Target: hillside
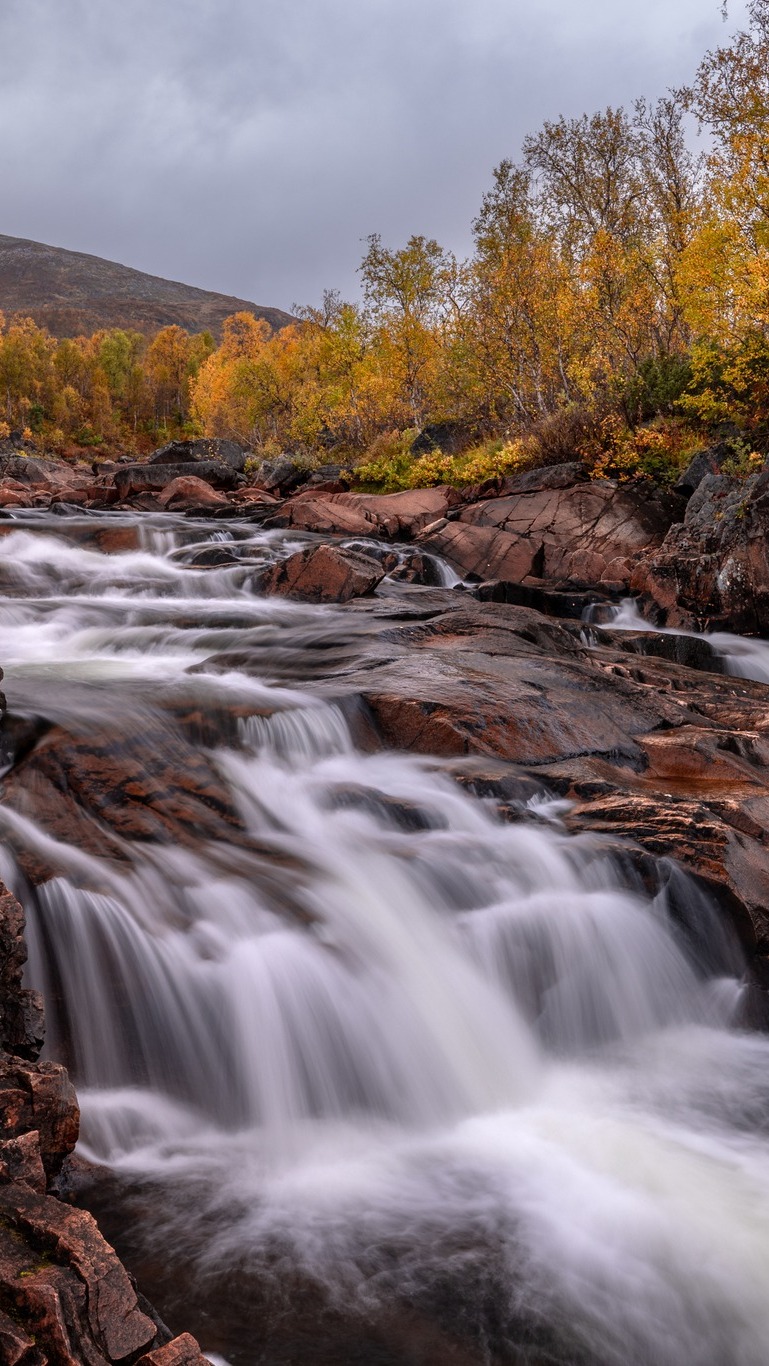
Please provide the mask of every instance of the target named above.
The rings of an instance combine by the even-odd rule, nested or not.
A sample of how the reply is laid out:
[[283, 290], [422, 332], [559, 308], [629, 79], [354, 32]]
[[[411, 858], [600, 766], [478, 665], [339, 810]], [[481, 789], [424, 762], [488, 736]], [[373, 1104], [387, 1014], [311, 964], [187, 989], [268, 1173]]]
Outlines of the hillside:
[[101, 328], [122, 327], [149, 333], [174, 323], [192, 332], [208, 330], [218, 336], [224, 318], [237, 311], [248, 311], [268, 321], [273, 328], [281, 328], [291, 321], [289, 313], [177, 282], [170, 281], [94, 256], [0, 234], [0, 308], [7, 316], [19, 313], [30, 316], [57, 337], [90, 334]]

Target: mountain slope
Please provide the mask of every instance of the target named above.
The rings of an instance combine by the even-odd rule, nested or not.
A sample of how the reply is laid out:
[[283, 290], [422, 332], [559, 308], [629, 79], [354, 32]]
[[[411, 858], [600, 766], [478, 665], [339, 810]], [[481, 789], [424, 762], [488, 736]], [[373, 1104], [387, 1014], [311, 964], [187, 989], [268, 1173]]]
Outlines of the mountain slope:
[[150, 333], [172, 323], [191, 331], [209, 330], [218, 336], [224, 318], [237, 311], [247, 311], [267, 320], [274, 329], [293, 321], [287, 312], [171, 281], [93, 256], [24, 239], [0, 235], [0, 308], [7, 317], [17, 313], [32, 317], [58, 337], [88, 335], [100, 328], [119, 327]]

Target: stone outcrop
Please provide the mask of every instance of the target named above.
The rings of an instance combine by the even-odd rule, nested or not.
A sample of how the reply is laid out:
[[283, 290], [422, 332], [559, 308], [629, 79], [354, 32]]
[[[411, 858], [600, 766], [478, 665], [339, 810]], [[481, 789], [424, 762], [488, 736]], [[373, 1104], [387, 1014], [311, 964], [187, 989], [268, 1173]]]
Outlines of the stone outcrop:
[[309, 602], [347, 602], [352, 598], [370, 594], [383, 579], [385, 571], [377, 559], [354, 551], [333, 546], [320, 545], [310, 547], [274, 564], [255, 579], [254, 588], [257, 592], [286, 596]]
[[103, 1366], [132, 1366], [138, 1358], [155, 1366], [206, 1366], [198, 1345], [187, 1333], [175, 1338], [140, 1306], [132, 1280], [90, 1214], [63, 1203], [54, 1193], [63, 1165], [75, 1147], [79, 1129], [79, 1110], [73, 1086], [61, 1064], [35, 1061], [42, 1044], [42, 1009], [36, 994], [20, 989], [25, 954], [23, 910], [11, 892], [0, 884], [0, 1217], [0, 1361], [11, 1366]]
[[769, 470], [764, 469], [744, 481], [713, 472], [704, 476], [688, 502], [683, 521], [674, 525], [653, 554], [640, 559], [629, 580], [632, 591], [642, 596], [658, 623], [697, 629], [727, 628], [744, 634], [769, 631]]
[[621, 486], [607, 479], [573, 483], [578, 467], [570, 466], [534, 471], [506, 482], [502, 494], [470, 503], [454, 519], [427, 526], [420, 540], [427, 549], [446, 558], [458, 572], [484, 580], [498, 579], [519, 582], [532, 579], [563, 585], [588, 586], [603, 584], [615, 589], [628, 585], [637, 560], [661, 544], [674, 516], [675, 505], [644, 487]]

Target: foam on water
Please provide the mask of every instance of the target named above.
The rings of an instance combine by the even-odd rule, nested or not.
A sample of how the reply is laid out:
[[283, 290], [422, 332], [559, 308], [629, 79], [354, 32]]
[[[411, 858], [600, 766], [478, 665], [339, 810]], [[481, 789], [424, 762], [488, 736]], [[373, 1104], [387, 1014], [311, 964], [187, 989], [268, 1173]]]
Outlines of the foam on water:
[[601, 607], [606, 619], [601, 624], [616, 630], [641, 631], [653, 631], [663, 634], [685, 635], [706, 640], [717, 654], [723, 658], [726, 672], [734, 676], [769, 683], [769, 641], [743, 637], [727, 632], [710, 632], [702, 634], [678, 628], [669, 628], [655, 626], [643, 618], [634, 599], [626, 599], [617, 607]]

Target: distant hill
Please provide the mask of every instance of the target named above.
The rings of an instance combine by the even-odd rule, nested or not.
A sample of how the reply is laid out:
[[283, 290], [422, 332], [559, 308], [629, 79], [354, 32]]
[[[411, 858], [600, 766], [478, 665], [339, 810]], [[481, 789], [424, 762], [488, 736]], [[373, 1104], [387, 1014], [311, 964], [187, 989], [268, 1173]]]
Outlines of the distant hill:
[[19, 313], [31, 317], [57, 337], [88, 335], [99, 329], [118, 327], [150, 333], [174, 323], [192, 332], [208, 330], [218, 337], [224, 318], [237, 311], [246, 311], [266, 320], [276, 330], [293, 321], [289, 313], [158, 277], [94, 256], [0, 234], [0, 309], [7, 316]]

